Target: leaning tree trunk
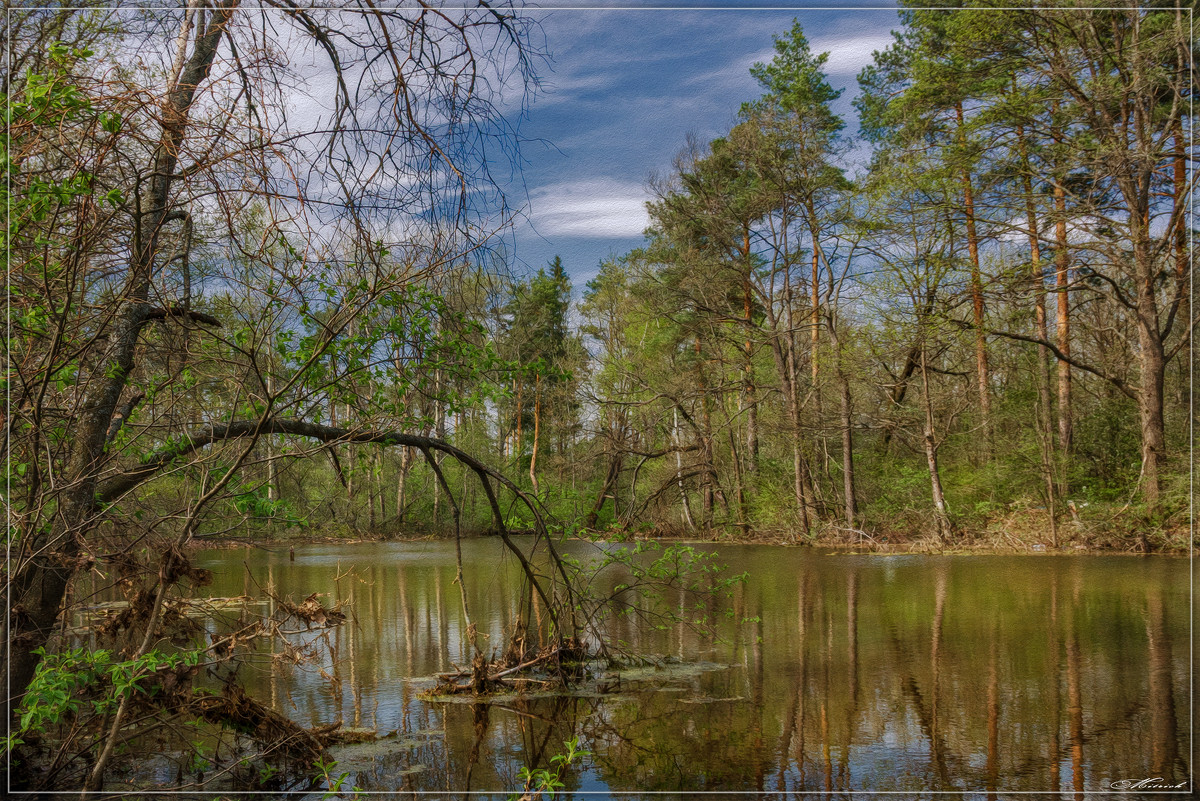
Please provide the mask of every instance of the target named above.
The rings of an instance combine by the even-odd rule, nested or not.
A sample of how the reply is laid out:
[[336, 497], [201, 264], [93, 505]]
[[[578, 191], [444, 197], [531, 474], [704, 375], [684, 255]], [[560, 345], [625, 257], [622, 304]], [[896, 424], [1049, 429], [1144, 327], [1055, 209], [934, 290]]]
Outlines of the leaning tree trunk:
[[162, 127], [128, 251], [130, 259], [128, 277], [104, 353], [94, 373], [79, 383], [90, 385], [70, 434], [72, 446], [65, 473], [67, 485], [55, 523], [50, 532], [30, 542], [14, 571], [8, 590], [13, 617], [6, 621], [8, 647], [4, 661], [9, 690], [5, 708], [10, 718], [33, 677], [40, 658], [35, 652], [46, 644], [54, 628], [68, 584], [77, 568], [82, 539], [98, 520], [97, 483], [106, 461], [107, 434], [120, 398], [133, 371], [140, 332], [149, 321], [173, 313], [152, 307], [149, 293], [162, 230], [170, 221], [187, 217], [171, 205], [171, 190], [177, 178], [177, 160], [188, 126], [191, 107], [197, 88], [207, 77], [228, 22], [239, 0], [229, 0], [215, 8], [207, 25], [196, 30], [194, 46], [161, 108]]

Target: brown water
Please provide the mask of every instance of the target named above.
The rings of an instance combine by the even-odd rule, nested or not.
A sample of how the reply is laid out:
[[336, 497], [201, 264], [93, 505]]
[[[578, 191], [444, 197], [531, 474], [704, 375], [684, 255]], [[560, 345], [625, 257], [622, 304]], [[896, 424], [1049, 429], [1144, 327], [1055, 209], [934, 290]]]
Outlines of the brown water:
[[[1190, 731], [1189, 562], [1168, 557], [851, 555], [773, 546], [710, 546], [733, 571], [750, 573], [715, 641], [678, 626], [660, 630], [619, 619], [610, 633], [639, 653], [672, 659], [661, 667], [627, 671], [606, 693], [584, 691], [572, 696], [507, 696], [485, 703], [433, 703], [417, 697], [433, 685], [433, 674], [469, 662], [451, 542], [309, 546], [281, 552], [212, 550], [195, 562], [216, 572], [212, 596], [256, 595], [267, 582], [298, 599], [318, 591], [346, 604], [353, 620], [318, 637], [317, 662], [272, 670], [266, 660], [241, 675], [253, 692], [305, 726], [341, 721], [391, 736], [372, 744], [337, 748], [338, 768], [362, 789], [396, 791], [513, 791], [522, 765], [543, 766], [574, 735], [590, 753], [564, 777], [569, 791], [696, 791], [946, 791], [985, 798], [1015, 791], [1050, 791], [1082, 799], [1082, 792], [1108, 790], [1113, 781], [1158, 778], [1172, 785], [1188, 779]], [[463, 542], [469, 609], [488, 645], [500, 648], [522, 602], [517, 564], [494, 538]], [[568, 548], [587, 559], [595, 546], [574, 542]]]

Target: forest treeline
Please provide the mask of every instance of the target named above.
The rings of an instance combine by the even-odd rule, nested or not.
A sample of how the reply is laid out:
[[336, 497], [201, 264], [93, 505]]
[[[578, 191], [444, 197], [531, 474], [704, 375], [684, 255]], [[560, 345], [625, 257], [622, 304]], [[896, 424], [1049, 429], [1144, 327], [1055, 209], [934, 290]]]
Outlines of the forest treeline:
[[[590, 388], [606, 475], [597, 498], [611, 494], [617, 519], [629, 526], [648, 518], [687, 531], [717, 526], [802, 533], [935, 531], [944, 542], [1018, 509], [1034, 510], [1046, 544], [1059, 545], [1057, 518], [1077, 521], [1085, 507], [1138, 505], [1139, 513], [1120, 522], [1143, 547], [1150, 529], [1186, 509], [1189, 335], [1192, 52], [1180, 12], [980, 11], [905, 10], [896, 40], [859, 75], [858, 134], [832, 110], [837, 99], [799, 25], [776, 39], [775, 58], [751, 69], [764, 94], [747, 102], [727, 136], [683, 151], [672, 174], [655, 181], [646, 246], [602, 265], [579, 307], [596, 356]], [[851, 157], [870, 149], [869, 166], [850, 170]]]
[[[834, 113], [838, 95], [822, 72], [826, 56], [811, 51], [799, 23], [777, 37], [775, 58], [752, 69], [763, 94], [747, 100], [729, 133], [709, 143], [685, 142], [672, 172], [651, 178], [650, 226], [644, 247], [603, 261], [596, 279], [574, 289], [559, 259], [525, 280], [503, 280], [473, 266], [441, 275], [433, 327], [497, 361], [479, 373], [437, 365], [403, 406], [420, 409], [423, 429], [503, 466], [571, 526], [689, 535], [705, 532], [798, 539], [929, 538], [950, 544], [988, 530], [1055, 547], [1071, 541], [1140, 548], [1165, 545], [1186, 522], [1189, 388], [1193, 53], [1180, 11], [909, 11], [893, 44], [860, 74], [855, 120]], [[259, 513], [389, 531], [435, 526], [451, 515], [439, 483], [413, 452], [334, 454], [325, 459], [268, 463], [258, 495], [273, 503]], [[485, 526], [487, 510], [467, 474], [462, 477], [467, 517]], [[340, 401], [329, 396], [323, 411], [335, 424]]]
[[[400, 431], [451, 444], [515, 479], [567, 527], [790, 539], [932, 538], [941, 545], [1012, 529], [1046, 545], [1178, 546], [1187, 511], [1193, 48], [1181, 10], [904, 10], [894, 42], [861, 72], [853, 119], [838, 117], [839, 99], [798, 24], [777, 36], [774, 58], [751, 69], [762, 94], [746, 99], [729, 133], [710, 142], [684, 142], [672, 171], [652, 177], [645, 246], [604, 260], [594, 280], [573, 288], [561, 260], [521, 278], [482, 232], [503, 228], [485, 163], [508, 154], [505, 120], [480, 92], [464, 100], [437, 53], [414, 62], [424, 95], [393, 106], [396, 141], [358, 119], [363, 104], [340, 82], [335, 127], [300, 135], [269, 122], [282, 82], [271, 50], [245, 42], [219, 81], [206, 72], [223, 58], [219, 29], [207, 58], [160, 65], [158, 89], [110, 59], [120, 35], [165, 35], [164, 19], [32, 15], [14, 38], [12, 85], [9, 436], [15, 530], [154, 528], [182, 513], [196, 535], [272, 536], [290, 528], [340, 533], [494, 527], [497, 511], [473, 468], [416, 446], [397, 447], [380, 432]], [[379, 100], [394, 91], [378, 63], [361, 67]], [[438, 127], [457, 102], [476, 126]], [[508, 76], [531, 75], [537, 55], [527, 48]], [[515, 505], [499, 512], [516, 529], [533, 522]], [[181, 94], [189, 68], [207, 106]], [[393, 46], [385, 38], [350, 43], [361, 54]], [[466, 42], [487, 26], [481, 23], [446, 30]], [[298, 143], [326, 136], [322, 161]], [[494, 25], [519, 39], [514, 16]]]

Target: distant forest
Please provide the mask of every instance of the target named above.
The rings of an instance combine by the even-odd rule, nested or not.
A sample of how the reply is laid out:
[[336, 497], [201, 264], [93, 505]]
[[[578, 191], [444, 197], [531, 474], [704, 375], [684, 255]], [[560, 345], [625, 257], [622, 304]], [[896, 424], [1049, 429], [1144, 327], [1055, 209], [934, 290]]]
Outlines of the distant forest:
[[[568, 526], [687, 536], [707, 532], [798, 541], [928, 540], [1148, 548], [1184, 544], [1188, 495], [1191, 134], [1191, 52], [1176, 12], [907, 12], [895, 43], [860, 75], [859, 120], [842, 120], [829, 109], [836, 98], [799, 25], [777, 37], [775, 59], [752, 69], [763, 93], [743, 103], [738, 124], [719, 140], [683, 143], [672, 173], [655, 179], [645, 246], [607, 261], [586, 287], [573, 287], [559, 259], [524, 280], [456, 264], [420, 285], [437, 304], [421, 308], [425, 339], [397, 347], [363, 331], [358, 350], [327, 358], [327, 374], [356, 375], [373, 356], [380, 374], [311, 401], [328, 424], [377, 416], [394, 399], [426, 434], [445, 438], [514, 476]], [[452, 514], [438, 481], [416, 451], [338, 447], [313, 460], [307, 445], [285, 441], [260, 449], [264, 465], [234, 498], [252, 517], [398, 532], [444, 527]], [[211, 386], [283, 386], [293, 374], [287, 359], [267, 358], [259, 375], [209, 379]], [[490, 514], [468, 471], [450, 464], [451, 487], [462, 489], [465, 520], [486, 528]], [[851, 176], [846, 153], [870, 148], [870, 166]], [[514, 508], [512, 526], [529, 525]]]

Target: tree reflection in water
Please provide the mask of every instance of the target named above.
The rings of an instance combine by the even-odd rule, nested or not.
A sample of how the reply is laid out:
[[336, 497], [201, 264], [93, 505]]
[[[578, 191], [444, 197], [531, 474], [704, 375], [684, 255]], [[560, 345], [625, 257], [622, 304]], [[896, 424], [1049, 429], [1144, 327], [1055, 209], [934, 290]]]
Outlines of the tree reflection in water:
[[[732, 570], [751, 572], [716, 643], [676, 625], [662, 631], [625, 618], [612, 621], [609, 633], [632, 653], [673, 657], [662, 667], [597, 665], [597, 678], [571, 695], [513, 695], [440, 704], [421, 699], [436, 674], [470, 658], [458, 593], [452, 542], [301, 547], [292, 563], [285, 554], [252, 553], [245, 559], [258, 584], [272, 581], [284, 592], [340, 591], [355, 618], [329, 635], [329, 649], [318, 662], [244, 677], [279, 710], [304, 723], [346, 722], [392, 735], [369, 745], [339, 747], [334, 755], [363, 789], [409, 792], [518, 789], [520, 767], [541, 768], [575, 735], [590, 755], [563, 775], [568, 790], [845, 792], [864, 789], [903, 791], [948, 790], [997, 798], [1010, 791], [1097, 791], [1118, 779], [1157, 776], [1176, 783], [1187, 777], [1187, 647], [1187, 562], [1170, 558], [938, 557], [831, 555], [804, 550], [746, 546], [719, 548]], [[484, 649], [502, 641], [530, 601], [520, 593], [516, 570], [489, 539], [463, 542], [467, 600]], [[218, 568], [245, 555], [223, 551], [207, 555], [221, 577], [212, 594], [234, 594], [243, 587], [240, 574]], [[614, 572], [599, 579], [614, 585], [623, 578]]]

